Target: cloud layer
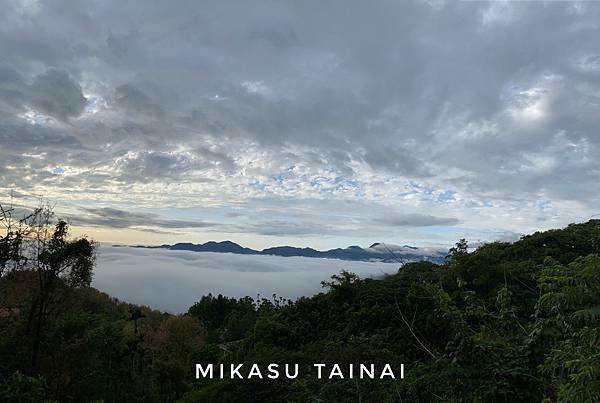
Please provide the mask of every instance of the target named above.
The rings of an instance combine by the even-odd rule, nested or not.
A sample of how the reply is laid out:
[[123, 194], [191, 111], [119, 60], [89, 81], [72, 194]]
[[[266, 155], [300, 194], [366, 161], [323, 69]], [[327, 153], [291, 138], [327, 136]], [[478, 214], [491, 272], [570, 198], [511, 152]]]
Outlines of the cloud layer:
[[104, 0], [94, 2], [9, 0], [0, 17], [0, 184], [4, 190], [48, 197], [79, 215], [82, 224], [107, 228], [139, 228], [145, 226], [186, 235], [203, 232], [256, 234], [262, 236], [416, 239], [430, 237], [429, 227], [441, 228], [437, 235], [449, 241], [458, 233], [480, 237], [563, 225], [598, 213], [600, 84], [600, 4], [593, 2], [505, 2], [383, 1], [372, 4], [360, 1], [197, 1], [132, 3]]
[[100, 248], [97, 268], [94, 275], [93, 286], [111, 295], [128, 302], [146, 305], [171, 312], [185, 312], [195, 302], [208, 293], [239, 297], [250, 296], [254, 298], [259, 294], [265, 298], [271, 298], [273, 294], [293, 300], [301, 296], [313, 295], [321, 290], [320, 282], [344, 269], [358, 274], [362, 277], [375, 277], [395, 273], [398, 269], [398, 264], [383, 263], [350, 262], [331, 259], [322, 259], [295, 257], [255, 256], [202, 252], [176, 251], [149, 249], [120, 248], [105, 246]]

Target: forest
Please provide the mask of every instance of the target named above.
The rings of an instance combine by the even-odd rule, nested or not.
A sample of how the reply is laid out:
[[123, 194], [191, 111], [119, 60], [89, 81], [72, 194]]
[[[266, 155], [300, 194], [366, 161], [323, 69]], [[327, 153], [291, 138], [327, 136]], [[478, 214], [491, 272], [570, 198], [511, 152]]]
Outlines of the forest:
[[[346, 270], [322, 282], [323, 292], [293, 301], [274, 295], [267, 298], [232, 298], [221, 295], [202, 295], [186, 314], [174, 315], [123, 302], [90, 287], [97, 246], [91, 239], [70, 237], [68, 223], [55, 219], [49, 208], [42, 207], [20, 218], [11, 208], [3, 207], [0, 217], [0, 397], [1, 402], [436, 402], [592, 402], [600, 400], [600, 219], [524, 236], [516, 242], [493, 242], [471, 249], [463, 238], [450, 249], [444, 263], [414, 262], [402, 265], [395, 275], [362, 279]], [[194, 364], [233, 363], [352, 363], [405, 364], [405, 379], [316, 379], [310, 371], [301, 371], [297, 379], [258, 380], [254, 379], [194, 379]]]

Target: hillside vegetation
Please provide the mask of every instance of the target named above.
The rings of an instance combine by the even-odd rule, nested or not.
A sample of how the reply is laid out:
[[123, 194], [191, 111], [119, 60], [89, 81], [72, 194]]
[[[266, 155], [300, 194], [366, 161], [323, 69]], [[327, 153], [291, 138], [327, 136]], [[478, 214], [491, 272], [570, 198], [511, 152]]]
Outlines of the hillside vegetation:
[[[291, 301], [276, 297], [257, 301], [249, 298], [236, 299], [210, 295], [202, 297], [185, 315], [170, 315], [126, 304], [88, 287], [89, 283], [70, 284], [64, 278], [57, 282], [47, 306], [39, 339], [39, 357], [32, 361], [36, 320], [35, 309], [39, 285], [35, 269], [25, 267], [5, 272], [0, 281], [0, 401], [17, 402], [52, 400], [64, 402], [102, 401], [107, 402], [362, 402], [439, 401], [558, 401], [571, 402], [600, 401], [600, 220], [529, 235], [513, 243], [490, 243], [470, 253], [464, 240], [451, 249], [444, 265], [424, 262], [406, 264], [397, 274], [378, 279], [361, 279], [345, 271], [323, 283], [324, 293]], [[299, 363], [306, 366], [297, 379], [257, 380], [194, 380], [194, 363]], [[366, 363], [406, 365], [405, 380], [316, 379], [311, 366], [315, 363]]]

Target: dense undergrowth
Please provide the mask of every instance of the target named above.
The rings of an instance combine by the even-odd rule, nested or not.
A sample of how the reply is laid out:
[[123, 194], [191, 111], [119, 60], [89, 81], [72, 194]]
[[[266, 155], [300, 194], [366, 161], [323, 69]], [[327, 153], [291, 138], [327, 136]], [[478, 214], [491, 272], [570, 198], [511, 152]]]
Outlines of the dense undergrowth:
[[[600, 393], [600, 221], [594, 220], [560, 229], [532, 234], [512, 243], [490, 243], [468, 253], [466, 242], [458, 242], [443, 265], [423, 262], [405, 264], [396, 274], [377, 279], [360, 279], [346, 271], [323, 283], [325, 292], [291, 302], [277, 297], [257, 301], [250, 298], [235, 299], [210, 295], [201, 298], [185, 315], [171, 315], [123, 303], [86, 286], [57, 285], [45, 318], [38, 362], [32, 363], [31, 311], [36, 297], [36, 272], [21, 269], [5, 274], [0, 280], [0, 401], [17, 402], [52, 400], [64, 402], [102, 401], [107, 402], [266, 402], [507, 401], [599, 401]], [[297, 379], [257, 380], [194, 380], [194, 363], [299, 363], [307, 368], [316, 362], [334, 364], [365, 363], [406, 365], [405, 379], [316, 379], [312, 370], [302, 370]]]

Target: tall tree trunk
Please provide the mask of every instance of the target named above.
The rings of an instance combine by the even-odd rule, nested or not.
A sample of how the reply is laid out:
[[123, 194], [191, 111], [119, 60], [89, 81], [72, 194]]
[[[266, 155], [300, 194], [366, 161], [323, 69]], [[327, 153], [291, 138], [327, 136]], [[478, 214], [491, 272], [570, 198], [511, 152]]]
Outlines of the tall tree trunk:
[[31, 364], [33, 369], [37, 371], [38, 367], [38, 362], [40, 345], [44, 314], [45, 306], [44, 298], [40, 296], [38, 305], [37, 310], [37, 315], [35, 327], [35, 331], [33, 339], [32, 354]]

